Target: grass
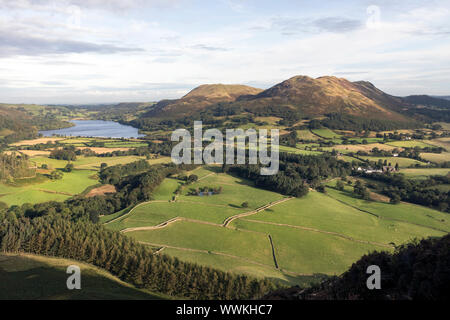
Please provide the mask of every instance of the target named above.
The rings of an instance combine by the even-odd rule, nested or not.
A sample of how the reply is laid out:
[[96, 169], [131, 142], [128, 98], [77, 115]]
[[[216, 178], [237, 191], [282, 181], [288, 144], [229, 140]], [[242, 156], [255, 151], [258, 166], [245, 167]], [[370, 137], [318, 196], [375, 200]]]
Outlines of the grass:
[[306, 274], [320, 273], [332, 275], [341, 273], [348, 269], [351, 264], [363, 255], [375, 249], [373, 245], [354, 242], [331, 235], [273, 225], [254, 223], [246, 221], [239, 221], [239, 226], [244, 229], [270, 234], [272, 236], [278, 263], [280, 268], [287, 271]]
[[381, 159], [384, 163], [385, 159], [389, 165], [390, 162], [392, 166], [396, 166], [395, 165], [397, 162], [400, 168], [405, 168], [416, 165], [416, 164], [420, 165], [424, 165], [426, 164], [422, 162], [414, 159], [398, 157], [376, 157], [364, 156], [360, 156], [360, 158], [375, 162], [377, 162]]
[[[206, 176], [201, 180], [184, 188], [182, 193], [178, 198], [178, 200], [183, 201], [198, 202], [204, 204], [217, 205], [221, 205], [229, 207], [239, 208], [243, 202], [248, 202], [248, 206], [247, 211], [257, 208], [266, 204], [283, 198], [283, 196], [277, 193], [253, 187], [253, 183], [241, 178], [222, 173], [215, 173], [211, 171], [213, 174]], [[213, 187], [223, 187], [222, 193], [210, 196], [188, 196], [187, 194], [190, 188], [199, 188], [204, 186]]]
[[[124, 164], [137, 161], [138, 160], [146, 158], [142, 156], [130, 156], [108, 157], [92, 157], [78, 156], [76, 161], [72, 161], [75, 168], [80, 169], [99, 170], [101, 163], [105, 163], [109, 166], [120, 164]], [[39, 168], [43, 164], [47, 164], [50, 169], [54, 169], [63, 168], [67, 165], [68, 161], [62, 160], [53, 159], [46, 157], [34, 157], [29, 159], [36, 164]], [[159, 158], [154, 160], [160, 160]]]
[[[259, 207], [282, 198], [281, 195], [252, 187], [248, 181], [221, 173], [217, 167], [202, 167], [190, 172], [203, 177], [200, 181], [184, 188], [175, 202], [168, 202], [178, 185], [177, 179], [167, 178], [154, 194], [158, 202], [152, 202], [138, 206], [130, 213], [105, 226], [117, 230], [133, 227], [154, 226], [175, 217], [183, 217], [196, 220], [180, 220], [160, 228], [127, 232], [125, 234], [153, 246], [164, 247], [162, 251], [179, 259], [213, 267], [226, 271], [270, 278], [286, 283], [294, 284], [317, 280], [312, 274], [340, 274], [364, 254], [374, 250], [393, 250], [393, 244], [398, 245], [414, 239], [432, 236], [441, 236], [450, 231], [450, 221], [446, 214], [419, 206], [403, 203], [395, 205], [387, 203], [361, 200], [353, 197], [349, 186], [344, 193], [327, 187], [327, 194], [311, 192], [304, 198], [288, 200], [258, 213], [236, 219], [226, 228], [221, 225], [227, 217]], [[188, 189], [202, 186], [223, 187], [222, 194], [207, 197], [187, 196]], [[272, 238], [279, 270], [275, 268], [269, 234]], [[249, 201], [249, 209], [239, 208], [239, 203]]]
[[298, 139], [305, 140], [317, 140], [320, 138], [316, 136], [318, 135], [314, 135], [310, 130], [297, 130], [297, 133]]
[[408, 148], [421, 147], [419, 148], [432, 147], [432, 145], [425, 143], [421, 141], [415, 140], [407, 140], [403, 141], [398, 141], [388, 142], [387, 144], [395, 147]]
[[195, 223], [187, 221], [181, 221], [171, 224], [165, 228], [149, 231], [137, 231], [126, 234], [136, 239], [136, 240], [155, 244], [164, 244], [170, 246], [200, 250], [204, 252], [218, 252], [257, 262], [269, 266], [273, 266], [273, 259], [269, 240], [265, 234], [256, 233], [230, 229], [221, 227]]
[[322, 128], [320, 129], [312, 129], [311, 132], [320, 137], [328, 139], [339, 138], [342, 136], [338, 134], [327, 128]]
[[450, 137], [442, 137], [444, 138], [439, 138], [431, 140], [427, 140], [426, 142], [432, 145], [444, 148], [445, 149], [448, 151], [450, 151]]
[[449, 162], [450, 160], [450, 152], [443, 152], [441, 153], [422, 153], [421, 152], [420, 157], [431, 162], [438, 163]]
[[404, 174], [405, 176], [409, 178], [420, 179], [425, 179], [433, 175], [449, 175], [450, 173], [450, 169], [448, 168], [408, 168], [406, 169], [402, 169], [400, 172]]
[[[107, 300], [148, 299], [161, 299], [166, 297], [138, 289], [122, 281], [103, 270], [87, 264], [71, 260], [24, 254], [16, 255], [10, 255], [0, 254], [0, 300], [8, 299], [29, 300], [64, 300], [68, 299], [73, 300], [88, 300], [103, 299]], [[82, 276], [81, 281], [81, 290], [68, 290], [66, 284], [67, 277], [66, 268], [70, 265], [76, 265], [80, 267]]]
[[354, 137], [349, 139], [351, 141], [355, 141], [361, 143], [365, 140], [370, 144], [373, 143], [379, 143], [383, 141], [383, 138], [369, 137], [358, 137], [356, 138]]
[[279, 151], [282, 152], [292, 153], [296, 154], [309, 155], [318, 155], [322, 153], [323, 152], [316, 151], [312, 151], [301, 149], [291, 147], [282, 145], [279, 146]]
[[0, 201], [7, 203], [9, 205], [21, 205], [25, 203], [39, 203], [49, 201], [63, 201], [73, 195], [81, 193], [87, 188], [98, 183], [96, 179], [93, 179], [93, 172], [88, 170], [73, 170], [72, 172], [63, 174], [63, 178], [59, 180], [39, 179], [41, 180], [30, 179], [29, 182], [22, 180], [19, 184], [11, 185], [0, 184]]
[[189, 251], [172, 248], [164, 248], [163, 253], [177, 258], [181, 260], [202, 265], [207, 265], [216, 269], [237, 274], [250, 274], [258, 278], [268, 278], [285, 285], [299, 285], [304, 287], [313, 284], [318, 283], [324, 278], [319, 275], [309, 276], [297, 276], [285, 273], [272, 267], [257, 264], [243, 260], [212, 253]]
[[[379, 219], [369, 214], [364, 213], [329, 196], [316, 192], [310, 192], [306, 197], [285, 202], [249, 218], [249, 219], [261, 222], [268, 222], [308, 228], [345, 235], [357, 240], [369, 241], [387, 245], [392, 242], [397, 243], [403, 243], [408, 241], [415, 237], [440, 235], [441, 233], [431, 229], [395, 221], [390, 221]], [[380, 245], [378, 249], [383, 249]]]
[[150, 202], [137, 207], [128, 215], [108, 225], [109, 229], [120, 230], [130, 228], [148, 226], [155, 226], [175, 217], [181, 217], [209, 222], [217, 224], [222, 224], [226, 218], [247, 210], [241, 209], [236, 209], [231, 207], [223, 206], [223, 207], [204, 204], [205, 203], [165, 202]]
[[181, 183], [179, 180], [171, 178], [166, 178], [155, 191], [152, 196], [153, 196], [153, 199], [158, 200], [171, 200], [174, 195], [174, 192]]
[[398, 221], [417, 225], [428, 228], [432, 228], [446, 232], [450, 232], [450, 219], [448, 214], [421, 206], [407, 203], [402, 203], [395, 205], [388, 203], [369, 201], [353, 197], [352, 188], [347, 186], [344, 191], [339, 191], [331, 188], [327, 189], [329, 195], [332, 197], [349, 205], [365, 211], [367, 214], [371, 213], [385, 219]]

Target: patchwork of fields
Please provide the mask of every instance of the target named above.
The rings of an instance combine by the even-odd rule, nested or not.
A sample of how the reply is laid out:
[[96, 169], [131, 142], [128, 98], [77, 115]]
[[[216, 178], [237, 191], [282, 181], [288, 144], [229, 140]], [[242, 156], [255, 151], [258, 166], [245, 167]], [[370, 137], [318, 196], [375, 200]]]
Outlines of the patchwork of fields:
[[[379, 202], [369, 202], [354, 198], [350, 192], [341, 192], [329, 187], [326, 194], [312, 191], [304, 198], [286, 198], [279, 194], [255, 188], [245, 180], [221, 173], [215, 168], [202, 167], [190, 173], [199, 174], [199, 181], [183, 188], [181, 194], [173, 201], [174, 192], [179, 182], [172, 178], [167, 178], [155, 193], [154, 200], [127, 211], [111, 220], [104, 226], [114, 230], [119, 230], [145, 244], [157, 248], [162, 252], [184, 260], [211, 266], [227, 271], [244, 273], [259, 277], [270, 277], [286, 283], [303, 283], [314, 280], [313, 275], [323, 274], [332, 275], [342, 273], [355, 261], [366, 253], [376, 250], [392, 251], [395, 246], [418, 238], [443, 235], [450, 231], [450, 220], [446, 214], [430, 209], [403, 203], [395, 205]], [[187, 195], [190, 188], [199, 188], [204, 186], [224, 188], [221, 194], [200, 197]], [[248, 201], [248, 208], [241, 208], [240, 203]], [[265, 210], [256, 210], [266, 205]]]
[[[325, 193], [320, 193], [313, 190], [304, 198], [290, 198], [277, 193], [255, 188], [250, 181], [222, 173], [219, 166], [202, 166], [183, 175], [197, 175], [198, 181], [189, 185], [183, 185], [182, 180], [175, 177], [166, 178], [153, 194], [153, 200], [130, 207], [112, 215], [99, 217], [106, 228], [119, 231], [170, 256], [227, 271], [274, 279], [283, 283], [296, 284], [306, 284], [319, 279], [321, 275], [337, 275], [347, 270], [349, 266], [363, 255], [375, 250], [393, 251], [396, 246], [418, 238], [443, 235], [450, 232], [450, 220], [447, 214], [420, 206], [404, 203], [394, 205], [381, 201], [367, 201], [354, 197], [348, 185], [343, 192], [335, 189], [335, 181], [329, 181]], [[62, 201], [81, 193], [99, 183], [97, 174], [103, 162], [110, 166], [129, 163], [146, 158], [137, 156], [97, 157], [78, 156], [72, 172], [65, 172], [60, 180], [50, 180], [43, 174], [66, 167], [68, 161], [49, 159], [47, 151], [27, 150], [31, 162], [39, 168], [45, 163], [49, 169], [38, 169], [39, 174], [33, 179], [18, 180], [13, 183], [0, 183], [0, 201], [13, 205], [51, 201]], [[296, 131], [300, 140], [317, 140], [309, 144], [298, 143], [296, 147], [280, 146], [280, 151], [305, 155], [318, 155], [334, 149], [340, 151], [339, 159], [350, 162], [363, 162], [348, 153], [360, 151], [370, 152], [374, 148], [389, 151], [405, 148], [432, 146], [447, 146], [448, 142], [445, 138], [419, 141], [395, 141], [383, 143], [382, 138], [350, 138], [361, 143], [365, 139], [368, 144], [343, 144], [343, 135], [326, 128]], [[431, 175], [448, 175], [449, 168], [408, 168], [417, 165], [423, 166], [427, 164], [410, 158], [358, 156], [369, 161], [386, 161], [394, 166], [397, 162], [407, 178], [423, 179]], [[81, 148], [93, 148], [102, 152], [139, 147], [146, 144], [140, 141], [126, 141], [114, 139], [69, 138], [57, 142]], [[422, 153], [424, 159], [438, 163], [448, 161], [448, 151], [440, 154]], [[219, 194], [200, 196], [191, 195], [192, 190], [203, 188], [222, 188]], [[316, 141], [322, 138], [339, 144], [332, 147], [321, 147]], [[171, 162], [169, 156], [148, 160], [151, 164]], [[20, 147], [32, 145], [33, 140], [16, 144]], [[89, 147], [93, 142], [102, 142], [102, 147]], [[181, 186], [180, 195], [174, 192]], [[277, 119], [260, 119], [265, 121]]]

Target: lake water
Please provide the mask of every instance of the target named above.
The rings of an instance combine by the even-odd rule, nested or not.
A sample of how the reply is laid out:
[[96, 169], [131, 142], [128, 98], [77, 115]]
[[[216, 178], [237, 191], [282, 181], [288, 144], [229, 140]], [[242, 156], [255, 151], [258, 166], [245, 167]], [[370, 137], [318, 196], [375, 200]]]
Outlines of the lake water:
[[131, 126], [125, 125], [115, 122], [111, 121], [95, 120], [72, 120], [71, 123], [76, 125], [72, 127], [55, 130], [39, 131], [45, 136], [51, 136], [55, 134], [65, 136], [99, 137], [114, 138], [136, 138], [146, 136], [138, 133], [138, 129]]

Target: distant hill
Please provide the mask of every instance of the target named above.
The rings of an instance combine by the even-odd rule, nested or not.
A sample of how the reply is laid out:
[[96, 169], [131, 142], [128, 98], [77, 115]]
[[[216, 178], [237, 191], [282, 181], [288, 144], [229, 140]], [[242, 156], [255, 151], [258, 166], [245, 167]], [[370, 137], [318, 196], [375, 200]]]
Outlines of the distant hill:
[[450, 100], [449, 102], [450, 97], [444, 98], [446, 97], [432, 97], [428, 95], [412, 95], [404, 98], [404, 100], [412, 104], [433, 107], [443, 108], [450, 109]]
[[363, 117], [401, 121], [407, 121], [408, 117], [400, 113], [404, 106], [404, 101], [400, 98], [386, 94], [368, 82], [351, 82], [345, 79], [328, 76], [320, 77], [315, 79], [307, 76], [296, 76], [277, 84], [267, 90], [263, 90], [241, 85], [224, 85], [220, 84], [199, 86], [180, 99], [174, 100], [164, 100], [158, 103], [144, 116], [174, 118], [193, 114], [219, 103], [226, 106], [233, 107], [237, 106], [248, 112], [257, 114], [265, 113], [269, 110], [282, 109], [298, 113], [305, 116], [318, 116], [333, 113], [340, 113]]
[[0, 104], [0, 144], [14, 142], [23, 139], [27, 139], [36, 137], [39, 130], [48, 130], [69, 127], [73, 125], [60, 119], [62, 115], [69, 111], [65, 108], [55, 107], [50, 107], [35, 105], [22, 105]]
[[263, 90], [244, 85], [207, 84], [195, 88], [180, 99], [172, 100], [163, 100], [157, 103], [145, 116], [167, 117], [180, 117], [192, 114], [214, 104], [221, 102], [232, 102], [243, 96], [251, 96], [259, 93]]
[[314, 116], [323, 115], [331, 113], [337, 113], [374, 118], [404, 121], [408, 118], [397, 112], [402, 106], [402, 100], [387, 94], [378, 89], [369, 82], [351, 82], [345, 79], [329, 76], [320, 77], [315, 79], [307, 76], [295, 76], [241, 102], [249, 109], [256, 109], [266, 106], [275, 105], [286, 106], [299, 111], [303, 115]]

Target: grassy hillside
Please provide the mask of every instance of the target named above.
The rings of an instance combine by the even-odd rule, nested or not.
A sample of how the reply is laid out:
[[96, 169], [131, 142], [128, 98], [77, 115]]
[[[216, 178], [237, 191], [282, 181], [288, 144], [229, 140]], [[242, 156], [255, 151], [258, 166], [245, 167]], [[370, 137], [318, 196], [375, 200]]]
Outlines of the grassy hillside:
[[169, 101], [165, 100], [155, 105], [149, 113], [143, 116], [151, 116], [164, 117], [168, 116], [177, 118], [191, 114], [196, 111], [201, 110], [213, 104], [220, 102], [232, 102], [242, 96], [251, 95], [255, 95], [263, 90], [243, 85], [209, 84], [211, 85], [202, 85], [194, 89], [180, 99]]
[[0, 183], [0, 201], [7, 203], [9, 205], [21, 205], [25, 203], [37, 203], [49, 201], [62, 201], [74, 195], [81, 193], [87, 188], [98, 183], [98, 181], [94, 171], [86, 170], [75, 170], [71, 172], [63, 174], [63, 178], [59, 180], [50, 180], [42, 176], [38, 176], [33, 179], [29, 179], [17, 180], [12, 183]]
[[397, 105], [400, 101], [392, 97], [385, 94], [384, 99], [376, 99], [380, 94], [370, 96], [361, 84], [357, 83], [353, 83], [345, 79], [328, 76], [320, 77], [315, 79], [305, 76], [295, 76], [272, 87], [264, 91], [242, 103], [249, 109], [272, 105], [284, 105], [298, 110], [302, 113], [308, 115], [324, 115], [330, 113], [340, 113], [379, 119], [386, 119], [404, 121], [408, 118], [391, 109], [393, 105]]
[[[90, 265], [71, 260], [24, 254], [17, 255], [7, 254], [0, 254], [0, 300], [9, 299], [30, 300], [43, 299], [70, 300], [74, 299], [79, 300], [106, 299], [120, 300], [129, 299], [161, 299], [163, 296], [140, 290], [122, 281], [103, 270]], [[68, 290], [66, 286], [66, 282], [69, 275], [65, 273], [68, 265], [76, 265], [80, 267], [81, 271], [81, 290]]]
[[[183, 188], [180, 195], [173, 201], [173, 193], [179, 184], [175, 178], [166, 179], [155, 193], [155, 200], [125, 211], [105, 227], [119, 231], [146, 244], [159, 249], [164, 253], [186, 260], [232, 272], [249, 274], [254, 276], [272, 278], [285, 283], [300, 283], [317, 282], [318, 274], [339, 275], [363, 255], [375, 250], [392, 252], [393, 247], [420, 237], [441, 236], [450, 231], [450, 221], [446, 214], [419, 206], [403, 203], [395, 205], [374, 201], [365, 201], [354, 197], [350, 190], [342, 192], [327, 187], [327, 194], [312, 191], [304, 198], [288, 199], [276, 193], [254, 188], [244, 180], [219, 172], [213, 167], [202, 167], [191, 172], [200, 176], [199, 181]], [[210, 196], [188, 196], [189, 188], [199, 188], [203, 186], [222, 187], [222, 193]], [[243, 201], [249, 202], [247, 209], [240, 206]]]

